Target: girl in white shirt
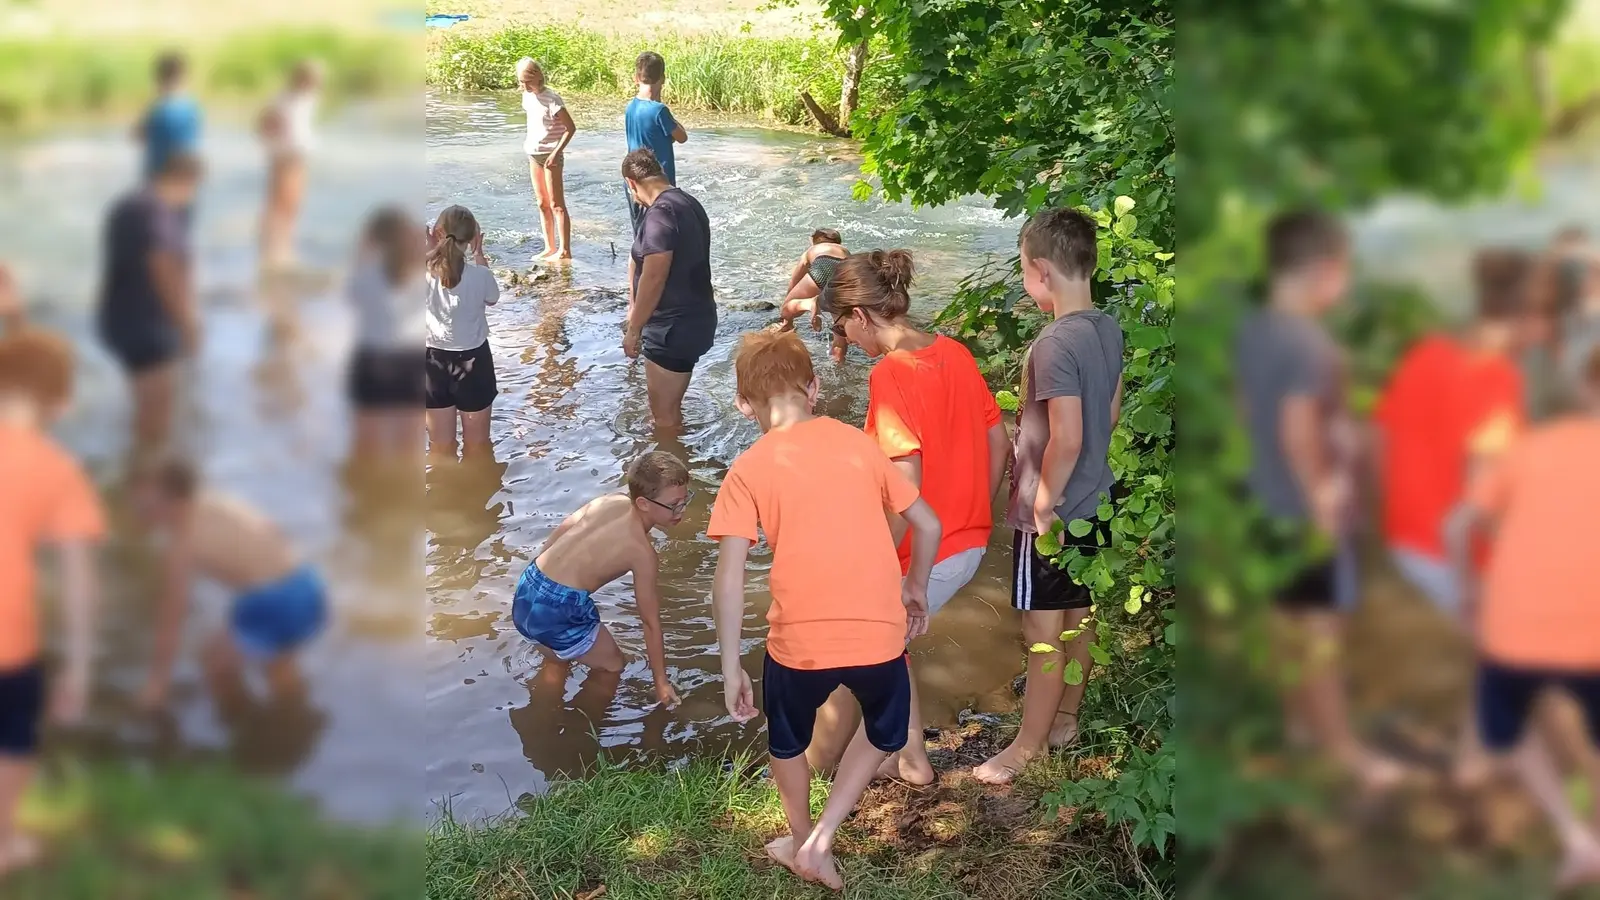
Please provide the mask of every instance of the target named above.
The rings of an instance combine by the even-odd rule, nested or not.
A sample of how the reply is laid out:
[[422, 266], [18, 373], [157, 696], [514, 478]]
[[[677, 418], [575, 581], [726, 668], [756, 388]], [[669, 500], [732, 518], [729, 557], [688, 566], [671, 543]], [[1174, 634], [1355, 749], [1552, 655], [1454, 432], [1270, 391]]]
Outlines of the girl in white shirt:
[[295, 66], [290, 75], [288, 89], [265, 110], [261, 119], [260, 130], [269, 158], [269, 170], [261, 233], [261, 265], [267, 269], [280, 267], [291, 263], [291, 242], [305, 187], [306, 156], [310, 150], [318, 90], [322, 80], [321, 67], [313, 61], [302, 61]]
[[[483, 234], [472, 212], [457, 204], [444, 210], [429, 233], [429, 249], [426, 259], [426, 301], [425, 402], [430, 453], [455, 458], [458, 415], [460, 420], [464, 457], [490, 452], [490, 410], [497, 388], [485, 309], [498, 301], [499, 288], [482, 249]], [[469, 251], [474, 255], [472, 264], [466, 259]]]
[[536, 258], [544, 260], [571, 259], [570, 222], [564, 200], [563, 169], [563, 151], [575, 133], [575, 123], [560, 96], [548, 88], [541, 66], [531, 58], [524, 57], [517, 64], [516, 75], [522, 90], [522, 105], [527, 114], [527, 136], [523, 147], [530, 159], [530, 175], [539, 209], [546, 250]]
[[423, 346], [426, 335], [426, 311], [415, 295], [422, 286], [424, 242], [416, 233], [415, 220], [398, 207], [384, 207], [373, 214], [364, 231], [361, 246], [345, 290], [357, 322], [347, 385], [356, 420], [353, 455], [361, 459], [377, 455], [394, 457], [416, 451], [415, 409], [423, 402]]

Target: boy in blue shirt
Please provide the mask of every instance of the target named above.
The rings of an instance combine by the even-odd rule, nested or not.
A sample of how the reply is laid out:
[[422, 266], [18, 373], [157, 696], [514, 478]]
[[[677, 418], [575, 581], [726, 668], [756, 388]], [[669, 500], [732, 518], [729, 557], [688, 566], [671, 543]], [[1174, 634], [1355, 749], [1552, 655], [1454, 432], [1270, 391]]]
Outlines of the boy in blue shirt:
[[[624, 118], [628, 153], [642, 148], [651, 150], [660, 163], [668, 182], [676, 186], [673, 144], [687, 141], [686, 131], [675, 119], [661, 97], [665, 74], [664, 58], [658, 53], [647, 51], [640, 54], [636, 62], [635, 80], [638, 87], [637, 96], [627, 104]], [[630, 218], [633, 228], [637, 231], [643, 210], [625, 191], [629, 205]]]
[[[186, 90], [188, 62], [178, 53], [165, 53], [157, 61], [154, 73], [159, 95], [136, 127], [136, 136], [144, 145], [143, 179], [148, 182], [163, 170], [169, 157], [175, 153], [196, 154], [201, 126], [200, 106]], [[188, 224], [190, 209], [183, 210], [184, 225]]]

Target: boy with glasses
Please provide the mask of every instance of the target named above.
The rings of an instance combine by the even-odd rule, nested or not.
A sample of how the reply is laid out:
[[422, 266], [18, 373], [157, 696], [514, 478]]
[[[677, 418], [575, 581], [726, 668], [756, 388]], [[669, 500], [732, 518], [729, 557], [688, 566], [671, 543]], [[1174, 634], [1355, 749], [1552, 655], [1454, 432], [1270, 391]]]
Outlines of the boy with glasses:
[[625, 659], [615, 640], [602, 622], [591, 594], [630, 571], [658, 701], [671, 707], [680, 701], [666, 675], [659, 609], [658, 575], [659, 561], [650, 533], [679, 524], [690, 499], [689, 474], [683, 462], [669, 453], [657, 451], [644, 454], [631, 465], [627, 474], [627, 494], [609, 494], [591, 501], [563, 520], [519, 579], [513, 599], [512, 618], [517, 631], [564, 662], [576, 662], [608, 672], [621, 672]]

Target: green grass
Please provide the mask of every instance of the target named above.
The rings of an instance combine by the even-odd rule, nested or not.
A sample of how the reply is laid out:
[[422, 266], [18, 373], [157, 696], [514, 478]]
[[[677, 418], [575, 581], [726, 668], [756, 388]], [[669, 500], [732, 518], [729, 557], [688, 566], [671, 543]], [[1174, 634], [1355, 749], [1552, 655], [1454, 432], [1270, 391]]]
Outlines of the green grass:
[[[677, 108], [750, 115], [790, 125], [808, 121], [799, 93], [806, 90], [831, 113], [838, 105], [845, 55], [830, 38], [766, 38], [743, 35], [703, 35], [611, 36], [577, 28], [513, 25], [488, 35], [444, 33], [430, 38], [426, 72], [428, 84], [451, 90], [482, 89], [509, 90], [515, 87], [514, 66], [524, 55], [541, 61], [553, 90], [578, 97], [632, 95], [635, 58], [645, 49], [655, 50], [667, 59], [666, 101]], [[895, 90], [885, 70], [869, 66], [860, 97], [863, 108], [872, 111], [887, 103]]]
[[[522, 814], [471, 828], [447, 818], [427, 837], [428, 900], [575, 899], [604, 885], [606, 900], [784, 900], [833, 896], [766, 862], [762, 846], [784, 830], [782, 809], [770, 780], [727, 773], [712, 759], [672, 772], [605, 767], [526, 803]], [[1068, 834], [1064, 823], [1043, 823], [1037, 797], [1066, 773], [1066, 762], [1057, 759], [1034, 767], [1010, 796], [968, 783], [918, 793], [897, 785], [872, 789], [840, 834], [835, 853], [851, 899], [861, 900], [1015, 900], [1070, 897], [1098, 900], [1149, 896], [1115, 860], [1115, 845], [1088, 832]], [[813, 786], [813, 812], [820, 812], [825, 796], [825, 782]]]
[[423, 77], [418, 58], [422, 42], [414, 36], [378, 33], [358, 34], [317, 28], [240, 33], [191, 46], [174, 46], [146, 36], [122, 43], [77, 39], [11, 41], [0, 36], [0, 128], [16, 129], [63, 119], [127, 113], [148, 103], [153, 92], [152, 65], [158, 55], [174, 48], [189, 54], [192, 80], [196, 92], [211, 100], [255, 100], [281, 88], [291, 64], [304, 57], [316, 57], [325, 65], [327, 93], [334, 98], [408, 88], [415, 89]]
[[48, 900], [166, 900], [170, 898], [250, 898], [254, 900], [312, 900], [339, 898], [416, 900], [421, 877], [420, 838], [392, 830], [369, 830], [325, 824], [310, 804], [271, 786], [217, 769], [144, 772], [99, 763], [89, 769], [58, 774], [24, 801], [23, 827], [40, 836], [48, 851], [43, 866], [0, 884], [0, 897]]

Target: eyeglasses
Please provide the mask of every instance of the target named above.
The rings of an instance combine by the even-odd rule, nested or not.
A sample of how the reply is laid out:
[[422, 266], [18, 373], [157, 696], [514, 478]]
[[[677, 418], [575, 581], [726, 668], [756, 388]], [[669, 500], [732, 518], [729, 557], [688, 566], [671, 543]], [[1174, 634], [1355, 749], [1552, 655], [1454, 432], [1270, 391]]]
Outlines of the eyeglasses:
[[692, 490], [687, 492], [685, 498], [679, 503], [675, 505], [668, 505], [660, 502], [652, 498], [644, 498], [649, 502], [657, 506], [675, 516], [681, 516], [685, 511], [689, 502], [695, 494]]

